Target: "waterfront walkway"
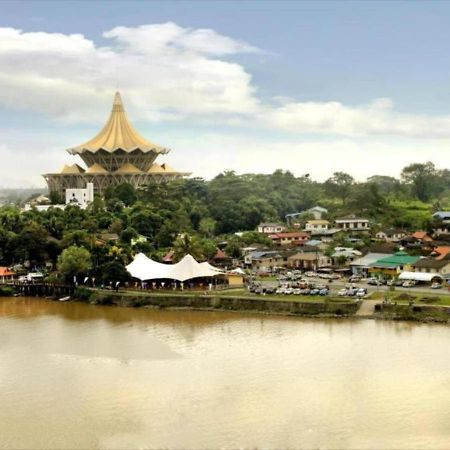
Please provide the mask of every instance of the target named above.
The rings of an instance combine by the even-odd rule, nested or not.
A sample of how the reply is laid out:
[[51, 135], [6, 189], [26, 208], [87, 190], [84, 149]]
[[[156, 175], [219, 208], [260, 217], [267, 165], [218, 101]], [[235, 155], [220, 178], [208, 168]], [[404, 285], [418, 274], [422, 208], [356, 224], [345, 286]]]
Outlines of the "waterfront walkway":
[[357, 316], [364, 317], [372, 316], [374, 314], [376, 305], [381, 303], [381, 301], [366, 299], [364, 300], [363, 300], [360, 307], [356, 313], [355, 315]]

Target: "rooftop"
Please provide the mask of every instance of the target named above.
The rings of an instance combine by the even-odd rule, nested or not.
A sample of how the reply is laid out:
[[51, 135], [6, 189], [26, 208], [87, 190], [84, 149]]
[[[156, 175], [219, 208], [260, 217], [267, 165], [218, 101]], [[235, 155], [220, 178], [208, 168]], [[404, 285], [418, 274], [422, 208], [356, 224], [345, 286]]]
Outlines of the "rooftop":
[[80, 154], [86, 152], [96, 153], [100, 150], [104, 150], [112, 153], [119, 149], [127, 152], [131, 152], [138, 149], [145, 153], [152, 151], [156, 153], [168, 153], [169, 150], [151, 142], [140, 135], [130, 122], [124, 108], [120, 94], [118, 91], [115, 95], [112, 110], [109, 118], [106, 124], [100, 132], [94, 137], [88, 141], [78, 146], [68, 149], [68, 152], [72, 154]]

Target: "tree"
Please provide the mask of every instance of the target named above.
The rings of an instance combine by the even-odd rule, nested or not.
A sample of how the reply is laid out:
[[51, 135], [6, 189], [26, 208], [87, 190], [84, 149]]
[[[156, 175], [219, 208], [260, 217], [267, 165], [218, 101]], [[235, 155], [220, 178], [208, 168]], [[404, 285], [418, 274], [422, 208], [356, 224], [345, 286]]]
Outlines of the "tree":
[[406, 184], [410, 185], [412, 194], [420, 200], [426, 203], [429, 199], [437, 182], [437, 172], [433, 162], [428, 162], [424, 164], [418, 163], [410, 164], [403, 169], [401, 173], [401, 178]]
[[346, 173], [342, 172], [335, 172], [332, 177], [325, 181], [325, 188], [327, 192], [331, 195], [340, 199], [344, 206], [351, 192], [352, 187], [354, 180], [352, 176]]
[[196, 236], [192, 236], [186, 233], [185, 233], [177, 237], [174, 244], [174, 260], [178, 261], [182, 259], [185, 255], [189, 254], [198, 260], [203, 259], [203, 255], [202, 248], [201, 244]]
[[105, 284], [115, 283], [118, 282], [123, 283], [128, 281], [131, 279], [131, 275], [127, 271], [122, 263], [118, 261], [110, 261], [99, 266], [97, 273], [97, 278], [100, 277], [101, 281]]
[[64, 250], [58, 258], [57, 266], [58, 270], [66, 279], [66, 280], [71, 282], [75, 276], [84, 275], [90, 271], [92, 267], [92, 261], [90, 252], [84, 247], [71, 246]]

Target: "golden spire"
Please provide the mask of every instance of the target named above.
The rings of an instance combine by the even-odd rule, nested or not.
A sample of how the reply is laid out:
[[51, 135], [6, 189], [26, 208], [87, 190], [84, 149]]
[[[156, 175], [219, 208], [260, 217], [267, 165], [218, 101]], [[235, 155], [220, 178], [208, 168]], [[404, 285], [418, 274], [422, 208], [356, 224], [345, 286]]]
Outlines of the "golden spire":
[[116, 92], [114, 98], [112, 110], [108, 121], [102, 130], [93, 138], [87, 142], [81, 145], [67, 150], [72, 154], [78, 154], [87, 152], [95, 153], [102, 149], [112, 153], [113, 152], [120, 149], [129, 152], [138, 149], [145, 153], [152, 151], [156, 153], [168, 153], [169, 150], [162, 147], [149, 141], [140, 135], [131, 124], [124, 109], [120, 93]]

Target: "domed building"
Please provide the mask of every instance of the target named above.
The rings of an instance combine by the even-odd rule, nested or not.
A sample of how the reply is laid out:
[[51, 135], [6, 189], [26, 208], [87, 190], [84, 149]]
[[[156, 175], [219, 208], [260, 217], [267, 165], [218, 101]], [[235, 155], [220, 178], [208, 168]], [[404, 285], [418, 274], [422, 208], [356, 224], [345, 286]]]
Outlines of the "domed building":
[[101, 194], [107, 187], [129, 182], [134, 188], [154, 182], [164, 182], [190, 175], [184, 172], [178, 172], [165, 163], [161, 164], [154, 163], [159, 154], [167, 154], [170, 150], [153, 143], [140, 135], [131, 124], [124, 109], [120, 94], [116, 92], [111, 113], [107, 123], [97, 135], [85, 143], [67, 150], [70, 154], [80, 156], [87, 168], [81, 166], [77, 164], [65, 165], [59, 173], [52, 173], [43, 175], [48, 185], [50, 192], [57, 192], [63, 196], [66, 189], [86, 188], [87, 183], [93, 183], [95, 191]]

